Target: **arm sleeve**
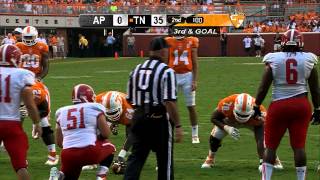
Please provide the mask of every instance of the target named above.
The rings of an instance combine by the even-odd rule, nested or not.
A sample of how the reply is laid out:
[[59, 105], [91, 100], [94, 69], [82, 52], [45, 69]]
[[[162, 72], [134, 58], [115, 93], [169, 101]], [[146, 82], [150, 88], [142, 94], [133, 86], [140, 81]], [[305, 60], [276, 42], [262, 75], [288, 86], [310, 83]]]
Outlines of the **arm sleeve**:
[[43, 44], [43, 53], [48, 53], [49, 51], [49, 49], [48, 44], [47, 46], [44, 42]]
[[197, 37], [193, 37], [192, 49], [193, 48], [198, 48], [199, 46], [199, 39]]
[[27, 86], [31, 86], [35, 84], [35, 76], [33, 72], [26, 70], [24, 70], [25, 72], [21, 74], [21, 78], [20, 76], [21, 82], [20, 80], [21, 84], [20, 83], [21, 87]]
[[177, 82], [176, 81], [176, 77], [174, 71], [171, 69], [167, 69], [169, 70], [166, 70], [164, 75], [163, 78], [163, 100], [166, 101], [175, 101], [177, 98], [177, 91], [176, 86]]
[[133, 76], [133, 71], [132, 71], [129, 76], [129, 79], [127, 83], [127, 94], [126, 98], [128, 102], [129, 101], [131, 104], [132, 102], [132, 97], [133, 91], [132, 93], [133, 89], [133, 81], [132, 74]]
[[58, 109], [55, 114], [56, 122], [56, 123], [60, 125], [60, 113], [61, 115], [60, 109]]
[[40, 114], [40, 118], [44, 118], [44, 117], [48, 116], [49, 112], [48, 109], [49, 111], [48, 106], [48, 102], [47, 101], [43, 101], [37, 106], [38, 108], [38, 110]]
[[274, 58], [272, 53], [269, 53], [265, 56], [264, 57], [262, 61], [263, 63], [267, 64], [271, 64], [273, 62], [273, 58]]

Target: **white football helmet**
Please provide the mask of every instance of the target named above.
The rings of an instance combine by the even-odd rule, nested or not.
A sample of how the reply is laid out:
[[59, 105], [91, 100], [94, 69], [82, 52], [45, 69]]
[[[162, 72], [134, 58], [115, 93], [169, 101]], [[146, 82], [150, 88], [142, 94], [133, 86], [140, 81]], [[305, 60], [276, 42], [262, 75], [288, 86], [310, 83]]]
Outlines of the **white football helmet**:
[[254, 98], [249, 95], [250, 94], [243, 93], [241, 94], [240, 94], [236, 97], [234, 105], [233, 113], [235, 117], [235, 118], [238, 122], [243, 123], [247, 122], [253, 114], [254, 112], [253, 108], [254, 102]]
[[23, 43], [24, 43], [28, 46], [32, 46], [36, 44], [37, 43], [36, 40], [38, 36], [38, 32], [36, 28], [32, 26], [28, 26], [24, 28], [22, 32], [22, 39]]
[[102, 104], [106, 107], [106, 117], [107, 117], [109, 121], [114, 122], [118, 122], [120, 119], [122, 112], [122, 101], [120, 93], [116, 91], [109, 91], [108, 93], [103, 96], [102, 100]]
[[18, 27], [16, 28], [15, 28], [13, 32], [17, 33], [22, 34], [22, 30], [23, 32], [22, 28]]

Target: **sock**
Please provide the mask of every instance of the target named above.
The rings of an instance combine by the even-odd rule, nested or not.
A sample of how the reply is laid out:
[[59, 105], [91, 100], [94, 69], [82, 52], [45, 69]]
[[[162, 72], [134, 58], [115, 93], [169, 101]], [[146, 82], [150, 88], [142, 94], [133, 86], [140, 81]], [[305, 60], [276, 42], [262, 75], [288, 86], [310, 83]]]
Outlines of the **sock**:
[[122, 151], [120, 151], [118, 156], [124, 158], [125, 158], [127, 151], [123, 149], [120, 150]]
[[265, 162], [263, 163], [262, 172], [262, 180], [271, 180], [271, 178], [273, 170], [273, 165]]
[[198, 125], [194, 125], [196, 126], [192, 126], [192, 137], [197, 136], [198, 136]]
[[259, 163], [260, 165], [263, 164], [263, 159], [259, 159]]
[[305, 180], [306, 174], [307, 169], [306, 166], [302, 166], [304, 167], [296, 167], [297, 180]]
[[56, 155], [56, 149], [55, 144], [52, 144], [47, 146], [48, 150], [50, 156], [55, 157]]
[[98, 176], [102, 177], [107, 175], [107, 174], [109, 170], [109, 168], [105, 166], [99, 166], [97, 170], [97, 174], [96, 172], [97, 176]]
[[209, 151], [209, 155], [208, 156], [209, 158], [213, 158], [216, 153], [217, 152], [214, 152], [210, 150]]

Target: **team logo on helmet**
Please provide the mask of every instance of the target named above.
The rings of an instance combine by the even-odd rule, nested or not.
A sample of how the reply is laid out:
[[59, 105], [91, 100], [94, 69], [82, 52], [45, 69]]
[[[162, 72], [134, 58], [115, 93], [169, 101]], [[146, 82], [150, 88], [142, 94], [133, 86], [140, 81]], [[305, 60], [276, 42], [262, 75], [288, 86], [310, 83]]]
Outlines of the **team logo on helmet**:
[[96, 96], [94, 91], [92, 87], [88, 85], [84, 84], [77, 84], [79, 85], [74, 86], [72, 94], [72, 101], [74, 104], [79, 103], [95, 102], [95, 98]]
[[243, 123], [247, 122], [253, 114], [254, 112], [253, 107], [254, 101], [253, 96], [252, 98], [249, 94], [243, 93], [237, 96], [235, 100], [233, 113], [235, 117], [235, 118], [238, 122]]
[[120, 93], [115, 91], [111, 91], [109, 92], [103, 96], [102, 100], [102, 104], [106, 107], [106, 116], [109, 121], [114, 122], [118, 122], [120, 119], [122, 112], [122, 99]]
[[22, 53], [19, 48], [14, 45], [5, 44], [5, 45], [0, 46], [0, 66], [11, 66], [18, 67], [20, 63]]
[[283, 34], [281, 43], [282, 47], [286, 47], [284, 46], [291, 47], [297, 47], [302, 48], [304, 45], [303, 35], [297, 30], [295, 29], [291, 29], [287, 31]]
[[25, 27], [22, 31], [22, 39], [23, 43], [27, 45], [28, 46], [32, 46], [36, 44], [37, 43], [36, 40], [38, 36], [38, 32], [36, 28], [32, 26], [29, 26]]

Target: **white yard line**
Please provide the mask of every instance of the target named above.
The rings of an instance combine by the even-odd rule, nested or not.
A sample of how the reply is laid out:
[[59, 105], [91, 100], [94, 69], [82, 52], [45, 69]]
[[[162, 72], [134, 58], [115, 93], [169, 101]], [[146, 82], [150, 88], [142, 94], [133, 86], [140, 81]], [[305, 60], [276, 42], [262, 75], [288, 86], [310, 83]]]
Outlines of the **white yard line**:
[[94, 76], [50, 76], [47, 78], [54, 79], [74, 79], [87, 78], [91, 78]]
[[127, 70], [107, 70], [105, 71], [98, 71], [94, 73], [119, 73], [130, 72]]

